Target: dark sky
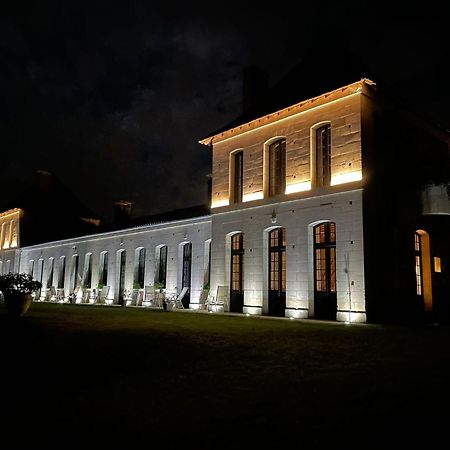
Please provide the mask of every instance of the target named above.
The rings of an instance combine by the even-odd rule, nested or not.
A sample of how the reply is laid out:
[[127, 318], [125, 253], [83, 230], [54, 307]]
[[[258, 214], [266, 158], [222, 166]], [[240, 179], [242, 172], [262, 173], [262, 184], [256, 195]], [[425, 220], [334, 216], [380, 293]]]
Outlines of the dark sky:
[[271, 85], [302, 59], [318, 40], [329, 43], [329, 52], [349, 51], [360, 57], [367, 66], [392, 86], [411, 104], [446, 126], [450, 127], [448, 75], [443, 66], [449, 60], [448, 15], [430, 2], [365, 2], [335, 1], [329, 7], [323, 2], [298, 3], [294, 11], [287, 4], [275, 3], [268, 9], [250, 8], [243, 3], [211, 3], [200, 6], [186, 1], [183, 6], [169, 2], [134, 1], [114, 2], [61, 1], [17, 2], [3, 9], [0, 21], [0, 141], [1, 145], [0, 204], [8, 203], [37, 169], [47, 169], [57, 176], [93, 211], [107, 219], [111, 217], [113, 200], [126, 199], [134, 202], [134, 215], [138, 216], [202, 203], [207, 201], [206, 174], [210, 172], [210, 156], [207, 148], [197, 143], [198, 139], [231, 121], [242, 110], [242, 71], [245, 66], [257, 65], [269, 72]]

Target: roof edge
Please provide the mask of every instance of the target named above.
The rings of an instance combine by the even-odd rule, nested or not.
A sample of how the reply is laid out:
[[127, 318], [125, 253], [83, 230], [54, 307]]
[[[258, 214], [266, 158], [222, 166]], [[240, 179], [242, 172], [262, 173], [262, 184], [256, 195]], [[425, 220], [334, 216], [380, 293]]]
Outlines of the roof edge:
[[237, 136], [242, 133], [254, 128], [263, 120], [267, 121], [276, 116], [276, 121], [278, 120], [285, 119], [300, 112], [305, 107], [305, 112], [311, 104], [320, 100], [338, 94], [339, 99], [341, 97], [339, 94], [348, 89], [355, 88], [355, 92], [365, 84], [371, 86], [373, 86], [377, 84], [368, 78], [362, 78], [362, 79], [312, 98], [296, 103], [290, 106], [263, 116], [254, 119], [250, 121], [216, 134], [210, 135], [198, 141], [201, 144], [210, 146], [215, 138], [219, 137], [223, 140], [233, 136]]

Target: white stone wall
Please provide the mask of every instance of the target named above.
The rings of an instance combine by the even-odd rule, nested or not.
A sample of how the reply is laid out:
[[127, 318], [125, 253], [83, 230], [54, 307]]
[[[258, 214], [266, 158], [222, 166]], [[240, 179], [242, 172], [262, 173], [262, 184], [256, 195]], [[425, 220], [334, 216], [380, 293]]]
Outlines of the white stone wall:
[[[338, 302], [337, 320], [348, 321], [351, 300], [352, 321], [365, 322], [363, 239], [362, 189], [342, 192], [227, 212], [212, 215], [212, 250], [211, 287], [214, 293], [218, 285], [229, 285], [230, 262], [226, 242], [226, 235], [236, 232], [244, 232], [244, 312], [255, 314], [266, 313], [268, 308], [268, 231], [274, 227], [286, 227], [286, 256], [287, 260], [286, 289], [286, 317], [314, 317], [313, 256], [313, 244], [312, 227], [321, 221], [332, 221], [336, 223], [337, 304]], [[276, 223], [271, 222], [274, 210], [276, 214]]]
[[116, 304], [118, 300], [118, 251], [126, 250], [125, 289], [132, 289], [134, 280], [135, 262], [135, 249], [141, 247], [145, 248], [145, 285], [154, 284], [156, 257], [156, 246], [163, 244], [168, 246], [167, 265], [167, 289], [172, 290], [180, 286], [181, 262], [179, 256], [179, 245], [184, 242], [191, 242], [193, 253], [192, 258], [191, 305], [194, 309], [203, 286], [205, 262], [204, 263], [205, 241], [211, 238], [211, 224], [209, 216], [178, 221], [162, 224], [145, 226], [137, 228], [54, 242], [22, 248], [19, 271], [28, 273], [30, 260], [35, 260], [34, 274], [41, 276], [37, 272], [37, 263], [40, 259], [44, 259], [44, 267], [43, 280], [47, 280], [49, 268], [49, 259], [54, 258], [55, 262], [52, 286], [57, 287], [60, 266], [59, 262], [62, 256], [66, 256], [65, 283], [65, 295], [69, 294], [72, 269], [72, 259], [74, 255], [79, 255], [79, 264], [78, 273], [81, 278], [84, 272], [85, 255], [92, 252], [92, 287], [97, 286], [99, 277], [99, 265], [101, 252], [108, 251], [108, 284], [110, 288], [108, 299]]

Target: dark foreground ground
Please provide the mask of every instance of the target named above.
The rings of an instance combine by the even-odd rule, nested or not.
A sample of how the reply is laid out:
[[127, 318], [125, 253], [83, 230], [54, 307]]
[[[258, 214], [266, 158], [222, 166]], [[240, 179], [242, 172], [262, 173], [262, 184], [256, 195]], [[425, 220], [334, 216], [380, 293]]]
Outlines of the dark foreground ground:
[[125, 448], [193, 448], [197, 449], [238, 448], [304, 448], [332, 446], [363, 448], [437, 444], [439, 439], [450, 439], [450, 329], [439, 327], [368, 326], [203, 314], [73, 305], [33, 304], [25, 317], [15, 321], [9, 320], [0, 301], [1, 373], [1, 399], [0, 448], [38, 447], [85, 448], [111, 446]]

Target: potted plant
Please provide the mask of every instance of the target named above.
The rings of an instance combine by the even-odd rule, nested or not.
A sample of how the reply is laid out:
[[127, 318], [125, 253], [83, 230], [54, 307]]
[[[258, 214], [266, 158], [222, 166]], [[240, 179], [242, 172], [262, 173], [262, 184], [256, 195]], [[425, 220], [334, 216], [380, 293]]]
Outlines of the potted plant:
[[17, 316], [22, 316], [28, 309], [32, 301], [32, 293], [37, 291], [42, 288], [42, 283], [33, 279], [31, 275], [24, 273], [11, 273], [0, 276], [0, 290], [3, 294], [7, 310], [9, 314]]
[[164, 284], [158, 281], [154, 283], [154, 285], [155, 291], [162, 292], [163, 287], [164, 289]]

